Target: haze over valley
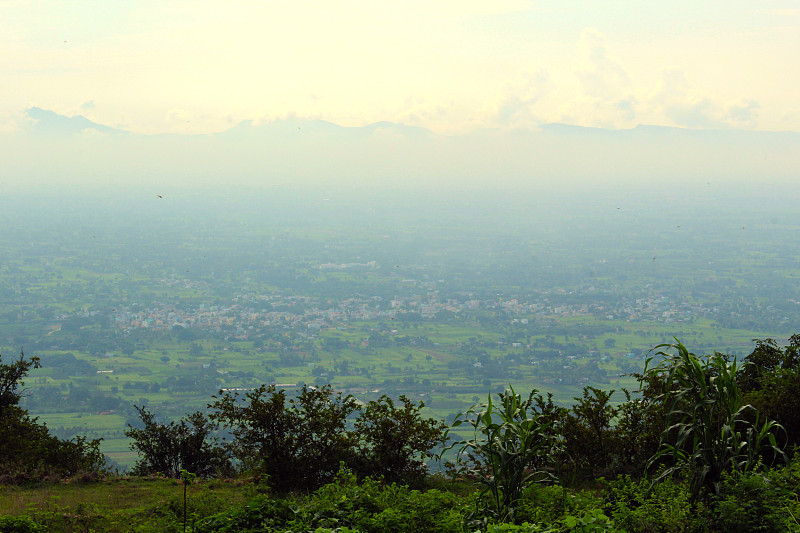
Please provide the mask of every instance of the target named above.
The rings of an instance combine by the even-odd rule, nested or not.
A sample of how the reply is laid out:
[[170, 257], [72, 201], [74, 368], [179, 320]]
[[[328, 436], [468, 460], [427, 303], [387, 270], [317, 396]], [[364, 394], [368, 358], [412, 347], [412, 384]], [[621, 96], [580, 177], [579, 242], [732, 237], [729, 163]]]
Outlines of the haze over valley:
[[[716, 132], [644, 128], [621, 132], [552, 126], [534, 132], [498, 133], [520, 149], [507, 148], [511, 163], [496, 157], [499, 174], [462, 164], [443, 170], [423, 167], [443, 145], [469, 159], [471, 143], [501, 142], [494, 133], [452, 138], [386, 124], [360, 130], [300, 121], [253, 127], [247, 124], [218, 136], [143, 136], [105, 131], [97, 125], [37, 111], [30, 131], [11, 135], [22, 146], [36, 146], [40, 156], [29, 165], [40, 181], [0, 193], [2, 234], [0, 352], [39, 354], [44, 366], [30, 381], [25, 406], [59, 435], [103, 437], [103, 450], [122, 465], [133, 464], [123, 430], [137, 419], [132, 406], [144, 404], [168, 420], [205, 406], [218, 389], [246, 389], [268, 382], [294, 390], [302, 384], [330, 384], [363, 400], [406, 394], [425, 401], [428, 414], [448, 420], [480, 398], [507, 385], [551, 391], [565, 406], [586, 385], [615, 389], [637, 387], [630, 374], [641, 370], [650, 348], [677, 337], [697, 351], [747, 355], [755, 338], [787, 339], [800, 321], [798, 188], [786, 179], [798, 151], [783, 146], [799, 144], [796, 133]], [[560, 151], [540, 149], [539, 142], [584, 156], [605, 146], [606, 158], [576, 162], [562, 181], [536, 169], [559, 167]], [[695, 164], [664, 166], [681, 146], [692, 146], [709, 161], [727, 161], [725, 171]], [[638, 158], [618, 175], [588, 178], [581, 175], [625, 157]], [[714, 151], [715, 138], [737, 138], [750, 149], [743, 151]], [[744, 179], [766, 152], [772, 154], [758, 178]], [[656, 137], [665, 152], [648, 158], [643, 147], [656, 145]], [[150, 158], [119, 155], [139, 145]], [[312, 128], [312, 140], [304, 139], [296, 128]], [[204, 178], [191, 187], [183, 183], [196, 173]], [[331, 166], [330, 172], [307, 161], [312, 159]], [[740, 172], [742, 179], [720, 177]]]

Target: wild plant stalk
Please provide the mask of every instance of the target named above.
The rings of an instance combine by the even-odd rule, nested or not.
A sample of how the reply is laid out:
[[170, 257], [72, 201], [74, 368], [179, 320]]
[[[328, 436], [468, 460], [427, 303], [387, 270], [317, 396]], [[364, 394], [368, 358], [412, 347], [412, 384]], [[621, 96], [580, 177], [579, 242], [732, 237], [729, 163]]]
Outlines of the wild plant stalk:
[[[774, 434], [784, 428], [772, 420], [759, 421], [759, 414], [753, 406], [745, 404], [735, 376], [743, 366], [716, 352], [712, 356], [698, 357], [676, 339], [676, 344], [661, 344], [654, 349], [666, 349], [656, 353], [664, 358], [657, 366], [647, 369], [652, 358], [647, 360], [645, 374], [666, 377], [666, 390], [661, 399], [667, 407], [667, 427], [662, 433], [660, 450], [649, 460], [648, 466], [666, 460], [670, 464], [659, 474], [654, 483], [679, 471], [689, 471], [693, 498], [718, 493], [722, 473], [728, 471], [751, 471], [760, 467], [764, 451], [770, 451], [772, 456], [785, 456]], [[754, 423], [746, 416], [751, 412]]]
[[458, 452], [459, 472], [474, 478], [482, 486], [481, 495], [488, 498], [488, 504], [482, 511], [501, 521], [512, 521], [524, 488], [531, 483], [555, 479], [552, 475], [538, 467], [553, 452], [556, 442], [550, 430], [553, 422], [545, 421], [541, 413], [529, 411], [533, 403], [535, 390], [525, 402], [512, 388], [498, 395], [500, 403], [494, 403], [490, 394], [486, 404], [475, 405], [455, 420], [454, 428], [467, 423], [474, 429], [474, 438], [454, 443], [460, 447]]
[[183, 510], [183, 532], [186, 533], [187, 517], [187, 494], [188, 486], [194, 482], [196, 478], [196, 474], [189, 472], [186, 470], [180, 470], [180, 476], [184, 487]]

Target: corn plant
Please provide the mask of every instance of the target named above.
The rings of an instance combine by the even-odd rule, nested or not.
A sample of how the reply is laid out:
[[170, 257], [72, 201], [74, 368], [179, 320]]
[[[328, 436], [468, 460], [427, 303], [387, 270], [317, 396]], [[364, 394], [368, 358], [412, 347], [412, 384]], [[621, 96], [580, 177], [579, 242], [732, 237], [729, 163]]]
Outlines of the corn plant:
[[761, 466], [762, 451], [769, 449], [776, 455], [784, 456], [775, 435], [783, 427], [771, 420], [759, 421], [758, 413], [750, 404], [745, 404], [735, 376], [743, 366], [719, 353], [710, 356], [698, 357], [676, 339], [676, 343], [656, 346], [662, 359], [658, 365], [648, 370], [652, 358], [648, 359], [645, 368], [645, 375], [665, 378], [666, 387], [661, 399], [667, 408], [667, 426], [661, 437], [661, 447], [649, 461], [649, 465], [666, 462], [667, 466], [656, 479], [656, 482], [677, 472], [688, 470], [693, 498], [718, 493], [723, 472], [738, 471], [745, 472], [757, 469]]
[[[542, 467], [558, 443], [552, 429], [554, 421], [534, 405], [536, 390], [532, 391], [526, 402], [512, 387], [497, 396], [499, 401], [495, 403], [490, 394], [487, 403], [474, 406], [455, 419], [454, 428], [466, 424], [473, 428], [474, 433], [471, 439], [456, 442], [454, 446], [459, 446], [457, 460], [460, 467], [457, 471], [474, 479], [481, 487], [479, 502], [482, 508], [477, 510], [486, 518], [490, 517], [500, 521], [512, 521], [524, 488], [531, 483], [556, 479]], [[545, 405], [543, 401], [538, 401], [539, 406]]]

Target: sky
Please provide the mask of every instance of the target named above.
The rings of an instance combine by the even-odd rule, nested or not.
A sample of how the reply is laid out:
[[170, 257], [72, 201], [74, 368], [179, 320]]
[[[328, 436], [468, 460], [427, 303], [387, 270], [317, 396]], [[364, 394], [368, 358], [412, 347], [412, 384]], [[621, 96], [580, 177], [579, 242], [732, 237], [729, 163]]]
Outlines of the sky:
[[82, 115], [99, 123], [139, 133], [209, 133], [223, 131], [244, 120], [268, 122], [289, 117], [322, 119], [349, 127], [385, 121], [424, 127], [441, 134], [460, 135], [483, 129], [529, 128], [552, 122], [617, 129], [646, 124], [702, 129], [738, 129], [768, 131], [800, 131], [800, 5], [794, 0], [674, 0], [669, 2], [558, 0], [373, 0], [213, 1], [197, 0], [31, 1], [0, 0], [0, 132], [20, 129], [27, 108], [39, 107], [69, 116]]

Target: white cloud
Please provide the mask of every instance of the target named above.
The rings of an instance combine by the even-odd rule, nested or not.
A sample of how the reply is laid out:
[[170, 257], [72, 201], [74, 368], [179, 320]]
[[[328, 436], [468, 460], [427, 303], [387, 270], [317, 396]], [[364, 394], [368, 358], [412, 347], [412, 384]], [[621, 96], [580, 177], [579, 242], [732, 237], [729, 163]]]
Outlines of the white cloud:
[[623, 61], [615, 56], [612, 49], [607, 43], [606, 36], [598, 29], [589, 27], [583, 30], [574, 48], [573, 60], [567, 69], [561, 71], [558, 81], [554, 81], [553, 97], [542, 102], [535, 108], [539, 113], [550, 117], [549, 121], [565, 122], [586, 126], [614, 128], [629, 127], [637, 124], [640, 102], [632, 76]]
[[549, 74], [544, 69], [540, 69], [535, 72], [523, 74], [521, 82], [509, 84], [506, 89], [506, 94], [498, 106], [496, 116], [496, 123], [505, 126], [530, 126], [542, 122], [541, 118], [534, 112], [534, 105], [549, 93], [552, 87]]
[[689, 83], [684, 72], [679, 69], [668, 69], [663, 71], [659, 85], [650, 100], [651, 105], [663, 116], [677, 126], [693, 128], [752, 128], [757, 124], [758, 112], [760, 106], [757, 101], [751, 98], [743, 98], [737, 101], [728, 103], [716, 101], [708, 95], [702, 93], [692, 88]]
[[621, 97], [630, 90], [630, 78], [618, 59], [609, 55], [605, 36], [595, 28], [587, 28], [582, 33], [578, 45], [578, 49], [582, 68], [576, 73], [581, 83], [584, 91], [588, 96], [600, 99], [604, 101]]
[[727, 110], [726, 117], [728, 123], [735, 127], [742, 128], [751, 128], [756, 125], [760, 106], [759, 103], [752, 99], [748, 99], [729, 105]]
[[[109, 3], [95, 11], [87, 0], [78, 0], [76, 10], [62, 3], [42, 0], [44, 7], [35, 9], [24, 2], [0, 2], [0, 15], [12, 30], [0, 36], [0, 114], [8, 115], [34, 105], [66, 114], [86, 114], [100, 124], [126, 124], [137, 132], [213, 132], [244, 119], [281, 116], [294, 109], [302, 117], [317, 117], [346, 125], [360, 125], [383, 120], [405, 122], [452, 134], [486, 126], [516, 127], [554, 121], [619, 128], [648, 123], [703, 127], [781, 128], [800, 129], [800, 118], [794, 110], [798, 36], [796, 8], [765, 10], [763, 4], [751, 7], [753, 32], [723, 31], [721, 23], [713, 26], [714, 35], [672, 35], [660, 26], [642, 30], [629, 11], [587, 9], [521, 0], [466, 0], [366, 2], [350, 0], [335, 4], [324, 0], [225, 4], [209, 0]], [[658, 74], [665, 64], [677, 65], [673, 73]], [[681, 17], [675, 9], [664, 7], [673, 22]], [[776, 22], [795, 29], [775, 33]]]

